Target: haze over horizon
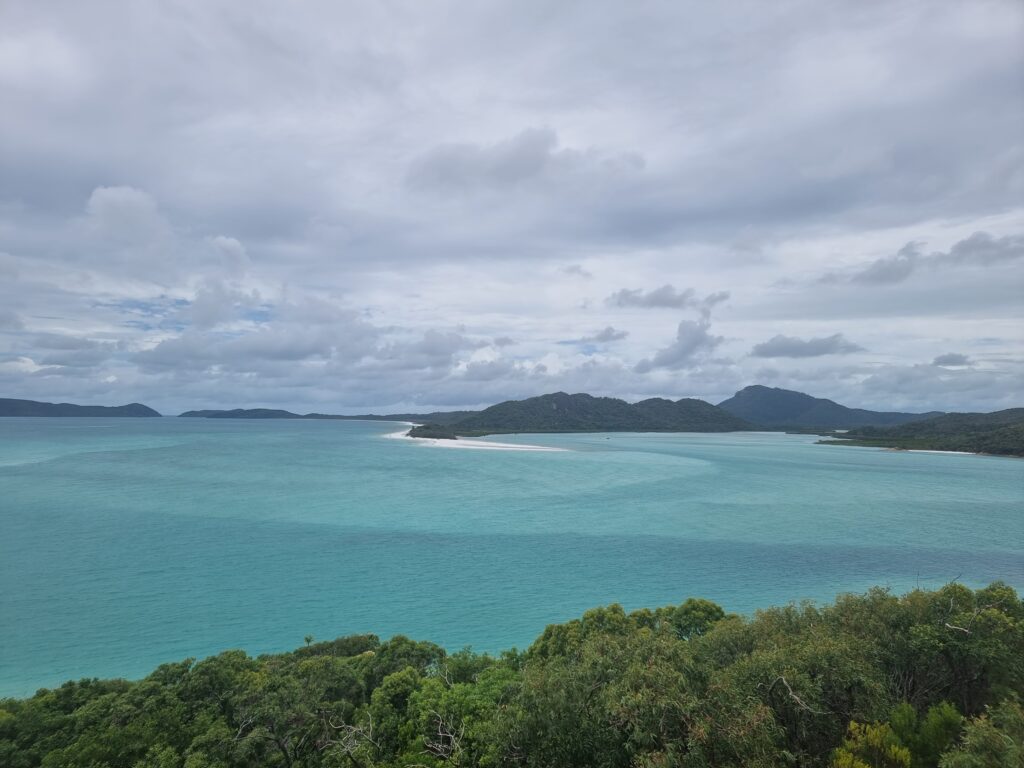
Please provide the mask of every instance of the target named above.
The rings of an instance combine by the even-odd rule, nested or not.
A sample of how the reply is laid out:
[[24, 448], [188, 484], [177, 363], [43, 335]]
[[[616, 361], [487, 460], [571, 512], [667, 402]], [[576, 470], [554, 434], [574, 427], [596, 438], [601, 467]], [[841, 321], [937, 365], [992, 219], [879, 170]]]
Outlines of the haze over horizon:
[[193, 408], [265, 407], [339, 413], [469, 408], [561, 390], [627, 398], [695, 396], [717, 403], [750, 383], [794, 389], [853, 407], [912, 411], [995, 410], [1024, 404], [1024, 5], [1012, 0], [702, 4], [310, 3], [84, 3], [9, 1], [0, 13], [0, 397], [107, 404], [142, 402], [166, 414]]

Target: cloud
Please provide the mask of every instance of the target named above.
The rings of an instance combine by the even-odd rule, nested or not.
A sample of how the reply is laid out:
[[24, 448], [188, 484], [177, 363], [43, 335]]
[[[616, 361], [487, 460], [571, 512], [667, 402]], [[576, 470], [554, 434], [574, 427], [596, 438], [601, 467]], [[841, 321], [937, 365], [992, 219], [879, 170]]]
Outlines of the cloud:
[[[215, 4], [145, 3], [124, 15], [111, 4], [0, 2], [0, 331], [0, 391], [70, 401], [147, 402], [160, 410], [270, 403], [297, 410], [371, 409], [404, 403], [465, 405], [559, 389], [627, 396], [724, 396], [757, 379], [766, 359], [745, 353], [781, 330], [801, 342], [838, 327], [872, 353], [794, 358], [773, 382], [886, 409], [897, 396], [924, 408], [1022, 402], [1020, 377], [1024, 158], [1020, 3], [860, 3], [852, 13], [812, 0], [794, 0], [780, 9], [708, 3], [601, 7], [567, 3], [552, 15], [536, 3], [468, 5], [453, 16], [423, 3], [398, 2], [406, 34], [393, 35], [394, 18], [376, 6], [313, 1], [294, 7], [255, 0], [242, 12]], [[909, 360], [929, 361], [953, 348], [976, 362], [970, 388], [942, 390], [939, 365], [919, 390], [884, 372]], [[628, 313], [628, 338], [597, 337], [608, 322], [620, 333]]]
[[692, 367], [723, 341], [723, 337], [711, 335], [709, 331], [710, 324], [706, 318], [698, 321], [682, 320], [678, 327], [675, 342], [660, 350], [652, 358], [641, 360], [633, 369], [638, 373], [646, 373], [659, 368], [677, 370]]
[[17, 331], [23, 328], [24, 324], [20, 317], [12, 310], [0, 308], [0, 331]]
[[589, 279], [593, 277], [593, 274], [578, 264], [572, 264], [563, 268], [562, 271], [564, 274], [576, 276]]
[[714, 305], [729, 299], [729, 293], [725, 291], [713, 293], [700, 300], [693, 289], [686, 289], [678, 292], [670, 283], [646, 292], [642, 289], [622, 289], [607, 297], [605, 301], [608, 305], [620, 307], [663, 308], [681, 309], [688, 308], [696, 308], [708, 312]]
[[946, 367], [967, 366], [971, 364], [970, 358], [966, 355], [958, 353], [947, 353], [935, 357], [931, 364], [934, 366], [942, 366]]
[[86, 205], [86, 226], [102, 237], [124, 244], [149, 243], [166, 235], [169, 228], [167, 222], [159, 212], [153, 199], [146, 191], [126, 186], [112, 187], [97, 187], [91, 194]]
[[261, 303], [260, 297], [257, 291], [248, 292], [232, 287], [220, 279], [210, 278], [199, 286], [192, 301], [180, 311], [182, 316], [193, 328], [206, 330], [239, 317], [246, 311], [259, 307]]
[[602, 330], [590, 335], [558, 343], [573, 345], [581, 345], [604, 344], [623, 340], [629, 336], [628, 331], [618, 330], [611, 326], [607, 326]]
[[559, 149], [558, 135], [551, 128], [528, 128], [509, 138], [487, 145], [472, 143], [448, 143], [436, 147], [414, 162], [408, 174], [408, 182], [413, 188], [451, 192], [469, 192], [485, 189], [501, 190], [543, 180], [562, 181], [574, 176], [586, 176], [594, 174], [614, 174], [626, 171], [640, 171], [644, 166], [643, 159], [634, 152], [608, 156], [593, 150], [581, 151], [567, 148]]
[[849, 354], [864, 351], [864, 348], [847, 340], [842, 334], [838, 333], [827, 337], [821, 337], [804, 340], [799, 338], [777, 335], [766, 341], [755, 345], [750, 353], [752, 357], [771, 358], [787, 357], [792, 358], [804, 358], [831, 355]]
[[997, 238], [986, 232], [979, 231], [957, 242], [946, 252], [923, 253], [921, 242], [908, 242], [892, 256], [881, 258], [849, 274], [829, 272], [819, 280], [826, 283], [849, 282], [870, 285], [886, 285], [900, 283], [922, 269], [941, 269], [952, 266], [984, 266], [1013, 261], [1024, 258], [1024, 235], [1009, 235]]

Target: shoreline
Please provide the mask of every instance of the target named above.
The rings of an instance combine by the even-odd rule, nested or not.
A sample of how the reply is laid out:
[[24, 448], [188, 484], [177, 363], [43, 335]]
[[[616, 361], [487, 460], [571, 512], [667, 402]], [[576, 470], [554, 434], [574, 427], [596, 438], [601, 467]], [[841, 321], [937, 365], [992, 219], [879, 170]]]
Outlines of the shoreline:
[[[567, 452], [569, 449], [553, 447], [523, 444], [493, 442], [484, 440], [459, 438], [455, 439], [425, 438], [411, 437], [407, 434], [408, 430], [402, 430], [381, 436], [386, 439], [408, 440], [425, 446], [472, 450], [491, 450], [533, 452]], [[412, 422], [397, 422], [413, 427], [418, 425]]]

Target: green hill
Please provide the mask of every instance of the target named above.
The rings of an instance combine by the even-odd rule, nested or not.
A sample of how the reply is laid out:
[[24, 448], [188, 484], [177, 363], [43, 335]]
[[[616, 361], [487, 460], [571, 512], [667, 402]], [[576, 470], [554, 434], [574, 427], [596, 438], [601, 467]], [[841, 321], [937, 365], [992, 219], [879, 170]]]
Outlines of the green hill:
[[935, 591], [916, 590], [900, 597], [880, 588], [818, 606], [806, 602], [762, 610], [744, 619], [703, 598], [629, 612], [616, 604], [587, 611], [578, 619], [548, 626], [528, 649], [495, 656], [456, 652], [398, 635], [384, 642], [375, 635], [357, 635], [307, 644], [291, 652], [251, 656], [237, 649], [201, 660], [168, 661], [141, 681], [83, 679], [21, 699], [0, 699], [0, 765], [16, 768], [210, 768], [457, 768], [646, 768], [917, 767], [1017, 767], [1024, 752], [1024, 603], [1012, 587], [998, 582], [978, 591], [953, 583]]
[[89, 406], [66, 403], [53, 403], [19, 399], [0, 398], [0, 417], [161, 417], [160, 413], [144, 405], [137, 403], [119, 406]]
[[752, 385], [741, 390], [732, 397], [718, 404], [719, 408], [759, 426], [779, 428], [834, 429], [847, 429], [869, 425], [884, 426], [895, 425], [936, 416], [938, 412], [920, 414], [897, 412], [880, 412], [847, 407], [827, 399], [814, 397], [801, 392], [757, 385]]
[[701, 400], [685, 399], [674, 401], [663, 399], [651, 399], [632, 404], [613, 398], [559, 392], [521, 400], [503, 402], [449, 425], [456, 434], [465, 435], [522, 432], [588, 432], [633, 431], [642, 432], [661, 431], [724, 432], [751, 429], [750, 424]]
[[1013, 408], [990, 413], [952, 413], [890, 428], [867, 427], [851, 430], [837, 440], [823, 441], [831, 444], [927, 450], [958, 451], [1014, 456], [1024, 456], [1024, 408]]

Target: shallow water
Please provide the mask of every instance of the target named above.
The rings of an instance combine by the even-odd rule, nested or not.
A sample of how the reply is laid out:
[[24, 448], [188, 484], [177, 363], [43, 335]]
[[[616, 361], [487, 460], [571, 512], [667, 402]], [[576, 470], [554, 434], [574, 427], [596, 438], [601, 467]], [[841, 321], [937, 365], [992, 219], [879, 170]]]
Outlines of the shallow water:
[[548, 623], [569, 620], [592, 606], [619, 601], [629, 608], [677, 603], [689, 596], [707, 597], [738, 613], [802, 598], [822, 600], [880, 583], [899, 591], [957, 580], [973, 586], [999, 579], [1024, 588], [1024, 460], [814, 445], [814, 437], [776, 434], [590, 435], [501, 436], [495, 440], [569, 448], [560, 452], [435, 449], [407, 440], [384, 439], [397, 425], [384, 422], [0, 418], [0, 695], [24, 695], [74, 676], [142, 676], [159, 663], [241, 646], [253, 654], [297, 647], [309, 633], [322, 640], [349, 633], [405, 634], [456, 649], [468, 644], [489, 652], [529, 644]]

